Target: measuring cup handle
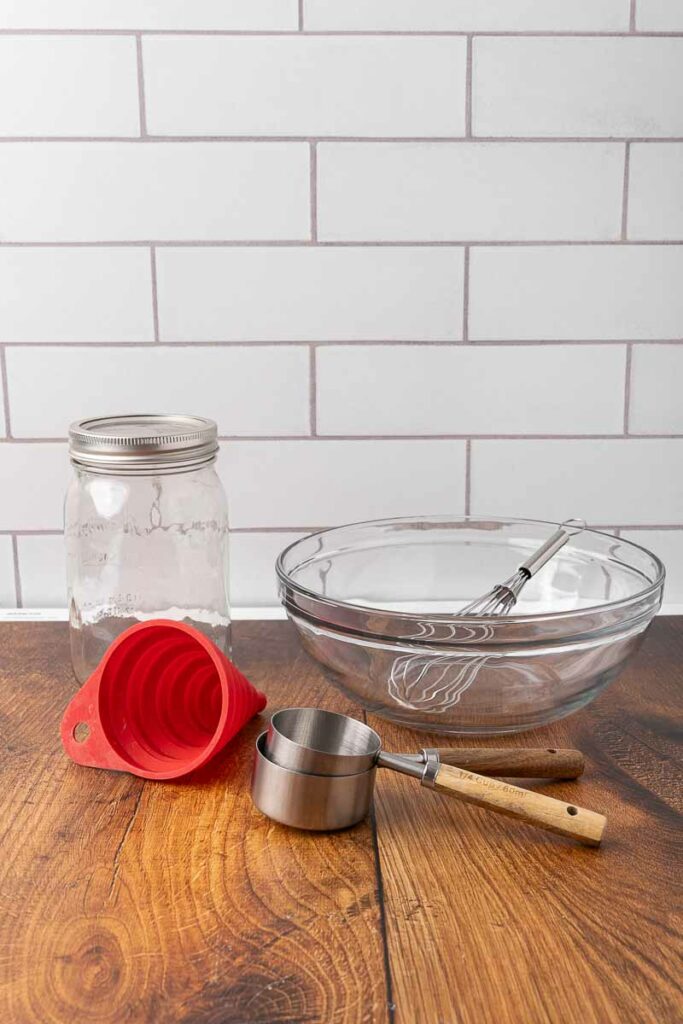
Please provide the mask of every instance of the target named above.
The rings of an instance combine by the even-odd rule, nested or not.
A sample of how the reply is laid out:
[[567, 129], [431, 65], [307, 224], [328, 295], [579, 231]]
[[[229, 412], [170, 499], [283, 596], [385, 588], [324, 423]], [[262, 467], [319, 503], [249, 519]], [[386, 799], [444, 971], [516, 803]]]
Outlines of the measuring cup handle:
[[480, 776], [457, 767], [427, 763], [423, 777], [423, 784], [462, 800], [508, 816], [514, 817], [533, 825], [593, 846], [599, 846], [606, 824], [606, 818], [599, 814], [547, 796], [502, 782], [497, 779]]
[[483, 775], [532, 778], [576, 779], [583, 773], [585, 766], [584, 756], [580, 751], [572, 749], [540, 748], [464, 748], [427, 748], [423, 750], [424, 759], [428, 761], [428, 755], [434, 755], [442, 764], [452, 765]]

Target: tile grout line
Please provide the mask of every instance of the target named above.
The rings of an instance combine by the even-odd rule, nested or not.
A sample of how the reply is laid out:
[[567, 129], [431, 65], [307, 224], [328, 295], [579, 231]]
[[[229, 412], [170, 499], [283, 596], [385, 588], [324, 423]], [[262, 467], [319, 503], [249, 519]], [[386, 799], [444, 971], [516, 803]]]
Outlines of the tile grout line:
[[[627, 433], [616, 431], [611, 433], [529, 433], [519, 434], [489, 433], [447, 433], [377, 434], [310, 433], [250, 434], [220, 434], [218, 440], [222, 442], [240, 442], [249, 443], [289, 441], [288, 442], [425, 442], [508, 441], [513, 442], [524, 441], [621, 441], [639, 440], [660, 441], [683, 441], [683, 433]], [[38, 437], [34, 436], [0, 438], [0, 447], [43, 444], [52, 445], [66, 445], [67, 439], [63, 436]]]
[[[355, 434], [334, 433], [296, 434], [233, 434], [219, 435], [218, 441], [255, 443], [264, 441], [271, 442], [283, 441], [304, 442], [364, 442], [368, 441], [387, 442], [415, 442], [428, 441], [432, 442], [503, 441], [548, 441], [552, 442], [575, 441], [629, 441], [633, 440], [666, 441], [683, 441], [683, 432], [667, 433], [627, 433], [615, 430], [611, 433], [509, 433], [461, 433]], [[28, 438], [0, 439], [0, 444], [67, 443], [65, 438]]]
[[150, 257], [152, 300], [154, 343], [160, 343], [159, 320], [159, 314], [157, 274], [156, 248], [154, 244], [150, 248]]
[[309, 197], [310, 203], [310, 221], [311, 243], [318, 243], [318, 184], [317, 161], [317, 143], [311, 141], [310, 146]]
[[495, 249], [502, 248], [558, 248], [579, 247], [626, 248], [683, 247], [683, 238], [671, 239], [623, 239], [616, 237], [608, 239], [501, 239], [493, 240], [469, 239], [429, 240], [416, 239], [383, 241], [358, 239], [345, 241], [312, 240], [308, 238], [294, 239], [171, 239], [167, 240], [151, 239], [114, 239], [83, 241], [0, 241], [0, 249], [41, 248], [67, 249], [72, 248], [144, 248], [153, 245], [157, 248], [207, 249], [258, 248], [309, 248], [314, 244], [325, 248], [336, 249], [412, 249], [462, 249], [466, 247]]
[[315, 344], [311, 344], [309, 350], [309, 416], [310, 434], [313, 438], [317, 437], [317, 356]]
[[472, 138], [472, 101], [473, 43], [473, 39], [472, 35], [467, 35], [466, 63], [466, 84], [465, 107], [465, 134], [467, 138]]
[[[326, 528], [324, 524], [316, 523], [315, 524], [275, 526], [230, 527], [230, 534], [236, 534], [307, 533], [321, 530]], [[607, 523], [591, 522], [589, 528], [604, 530], [640, 530], [683, 531], [683, 519], [677, 523], [623, 523], [616, 527], [613, 522]], [[11, 537], [63, 537], [64, 533], [63, 529], [58, 528], [50, 529], [0, 529], [0, 536]]]
[[[239, 339], [208, 341], [198, 340], [158, 341], [151, 340], [143, 341], [6, 341], [2, 343], [5, 348], [27, 349], [46, 349], [83, 348], [95, 351], [111, 348], [143, 349], [158, 346], [170, 349], [185, 349], [221, 348], [226, 349], [271, 347], [284, 349], [303, 346], [313, 343], [295, 339], [278, 340], [272, 339]], [[572, 339], [543, 339], [477, 340], [470, 343], [477, 349], [496, 347], [503, 348], [527, 348], [543, 346], [551, 349], [565, 347], [594, 347], [624, 345], [628, 339], [622, 338]], [[314, 344], [319, 347], [348, 346], [354, 348], [373, 347], [414, 347], [422, 349], [439, 348], [450, 348], [463, 343], [455, 338], [441, 340], [369, 338], [340, 338], [336, 339], [317, 339]], [[651, 345], [682, 346], [682, 338], [637, 338], [637, 344]]]
[[14, 576], [15, 592], [16, 607], [23, 608], [23, 600], [19, 560], [17, 533], [11, 532]]
[[472, 438], [466, 439], [465, 452], [465, 515], [469, 516], [471, 513], [471, 458]]
[[16, 537], [45, 536], [52, 536], [59, 537], [63, 536], [63, 529], [46, 529], [0, 529], [0, 536]]
[[[332, 135], [284, 134], [280, 135], [260, 134], [255, 135], [235, 134], [180, 135], [147, 133], [144, 140], [160, 144], [182, 144], [203, 143], [226, 144], [273, 144], [322, 142], [333, 143], [420, 143], [457, 144], [475, 141], [479, 143], [531, 143], [554, 144], [562, 143], [593, 144], [635, 142], [646, 144], [683, 143], [683, 136], [677, 135], [656, 136], [610, 135], [564, 135], [550, 136], [528, 135], [483, 135], [470, 137], [465, 134], [457, 135]], [[22, 143], [50, 144], [114, 143], [136, 144], [140, 142], [140, 135], [29, 135], [0, 136], [0, 146]]]
[[4, 423], [6, 439], [13, 440], [10, 417], [9, 390], [9, 383], [5, 348], [4, 344], [0, 344], [0, 385], [4, 409]]
[[303, 33], [304, 27], [304, 0], [298, 0], [298, 31]]
[[144, 82], [144, 74], [142, 48], [142, 39], [139, 33], [135, 36], [136, 44], [137, 77], [140, 131], [140, 138], [144, 139], [148, 138]]
[[462, 333], [462, 342], [469, 345], [469, 296], [470, 274], [470, 247], [465, 245], [464, 252], [463, 275], [463, 310]]
[[627, 141], [625, 145], [624, 154], [624, 166], [621, 219], [621, 241], [624, 242], [628, 240], [628, 203], [629, 197], [630, 175], [631, 142]]
[[631, 399], [632, 369], [632, 357], [633, 343], [628, 343], [626, 347], [626, 353], [624, 383], [624, 414], [623, 431], [625, 436], [629, 436], [630, 405]]
[[630, 0], [629, 23], [629, 33], [636, 33], [636, 6], [637, 0]]
[[[455, 38], [471, 35], [476, 36], [500, 38], [629, 38], [633, 33], [630, 27], [625, 30], [610, 30], [570, 29], [560, 30], [536, 29], [514, 30], [464, 28], [458, 30], [442, 29], [352, 29], [302, 30], [298, 27], [290, 29], [186, 29], [158, 29], [134, 27], [110, 29], [104, 28], [0, 28], [0, 36], [61, 36], [74, 37], [108, 36], [197, 37], [296, 37], [302, 34], [312, 38], [362, 37]], [[683, 38], [681, 30], [650, 30], [637, 33], [640, 38]]]

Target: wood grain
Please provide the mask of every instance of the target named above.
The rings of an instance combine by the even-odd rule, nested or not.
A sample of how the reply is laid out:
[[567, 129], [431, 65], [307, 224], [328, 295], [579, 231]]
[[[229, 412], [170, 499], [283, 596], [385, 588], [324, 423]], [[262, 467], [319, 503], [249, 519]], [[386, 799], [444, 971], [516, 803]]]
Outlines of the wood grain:
[[[342, 834], [311, 836], [272, 824], [253, 809], [248, 790], [252, 744], [265, 719], [256, 719], [219, 759], [187, 782], [145, 783], [131, 776], [83, 768], [70, 763], [61, 750], [57, 731], [62, 710], [77, 687], [70, 676], [65, 628], [62, 624], [0, 625], [0, 706], [3, 752], [0, 858], [1, 940], [0, 1021], [4, 1024], [67, 1024], [78, 1021], [219, 1024], [226, 1022], [368, 1022], [386, 1019], [385, 976], [373, 839], [369, 822]], [[336, 695], [321, 693], [317, 673], [300, 652], [291, 630], [245, 624], [239, 629], [236, 656], [247, 675], [271, 697], [271, 711], [280, 703], [331, 703], [335, 709], [350, 710]]]
[[[252, 743], [264, 720], [255, 720], [217, 762], [183, 783], [144, 783], [130, 776], [80, 768], [66, 760], [58, 741], [59, 717], [73, 691], [64, 624], [0, 624], [0, 1024], [306, 1024], [504, 1024], [678, 1024], [683, 1014], [678, 978], [681, 947], [677, 925], [681, 779], [678, 738], [683, 651], [683, 620], [658, 620], [630, 671], [591, 707], [553, 727], [520, 737], [481, 741], [482, 746], [578, 747], [587, 756], [587, 772], [576, 782], [524, 784], [606, 813], [611, 823], [601, 850], [589, 849], [439, 795], [389, 771], [378, 771], [374, 821], [335, 835], [303, 834], [272, 824], [253, 810], [247, 789]], [[235, 658], [248, 676], [271, 696], [270, 708], [305, 703], [350, 713], [352, 706], [328, 687], [285, 623], [240, 623]], [[370, 719], [389, 750], [413, 750], [445, 741]]]
[[[504, 776], [508, 778], [544, 778], [571, 779], [578, 778], [585, 770], [585, 760], [580, 750], [524, 747], [516, 748], [477, 748], [461, 747], [454, 750], [448, 747], [432, 748], [442, 763], [454, 765], [481, 775]], [[521, 736], [517, 742], [525, 742], [525, 737]]]
[[456, 799], [520, 820], [526, 823], [593, 846], [600, 844], [606, 823], [604, 816], [571, 803], [564, 802], [535, 791], [512, 785], [508, 782], [475, 774], [458, 767], [442, 765], [438, 769], [433, 781], [433, 788]]
[[[542, 792], [604, 812], [610, 823], [600, 850], [589, 849], [422, 789], [420, 805], [410, 782], [390, 772], [379, 772], [375, 802], [396, 1024], [678, 1024], [682, 1020], [680, 902], [680, 821], [682, 778], [676, 722], [680, 722], [680, 696], [683, 673], [683, 619], [657, 619], [639, 655], [621, 679], [586, 710], [548, 728], [516, 737], [491, 739], [491, 746], [525, 744], [582, 749], [587, 759], [586, 773], [577, 782], [543, 784]], [[387, 749], [410, 749], [417, 735], [369, 715], [369, 723], [380, 732]], [[422, 736], [417, 745], [437, 745], [438, 738]]]

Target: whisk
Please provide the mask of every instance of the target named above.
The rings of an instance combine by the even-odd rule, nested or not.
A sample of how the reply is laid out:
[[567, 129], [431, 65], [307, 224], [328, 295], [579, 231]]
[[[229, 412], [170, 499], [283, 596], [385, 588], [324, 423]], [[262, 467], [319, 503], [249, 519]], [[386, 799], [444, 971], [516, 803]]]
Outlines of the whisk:
[[469, 603], [458, 612], [459, 615], [484, 616], [504, 616], [515, 606], [520, 592], [530, 578], [555, 555], [567, 542], [572, 537], [586, 529], [586, 523], [580, 519], [567, 519], [552, 535], [546, 542], [542, 545], [505, 581], [497, 585], [485, 595]]

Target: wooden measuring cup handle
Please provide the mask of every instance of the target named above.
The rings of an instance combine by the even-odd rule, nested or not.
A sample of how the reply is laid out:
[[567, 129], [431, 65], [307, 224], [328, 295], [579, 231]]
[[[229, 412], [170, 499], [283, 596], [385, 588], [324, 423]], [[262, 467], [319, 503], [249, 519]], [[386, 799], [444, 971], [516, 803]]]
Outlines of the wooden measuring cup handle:
[[443, 765], [428, 766], [423, 777], [423, 784], [467, 802], [513, 817], [539, 827], [593, 846], [599, 846], [606, 824], [606, 818], [599, 814], [547, 796], [502, 782], [497, 779], [480, 776], [458, 767]]
[[509, 777], [575, 779], [583, 773], [585, 765], [583, 754], [579, 750], [548, 748], [464, 748], [426, 748], [425, 753], [436, 755], [442, 764], [453, 765], [478, 774]]

